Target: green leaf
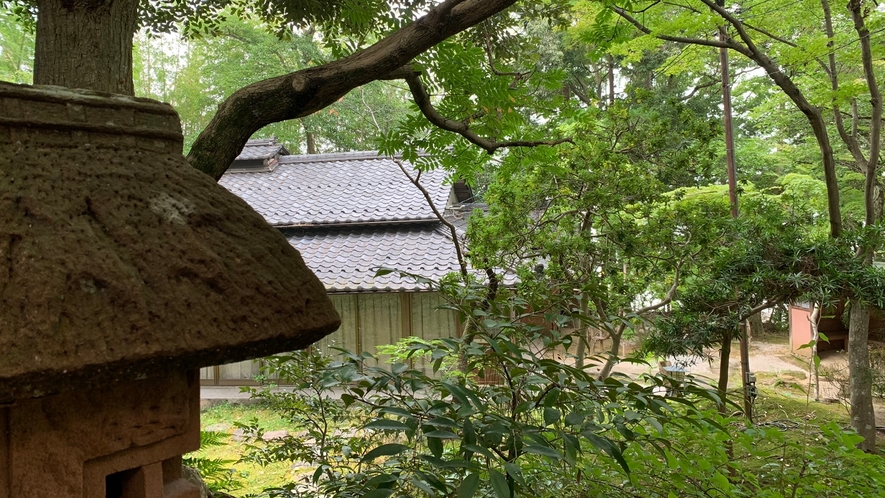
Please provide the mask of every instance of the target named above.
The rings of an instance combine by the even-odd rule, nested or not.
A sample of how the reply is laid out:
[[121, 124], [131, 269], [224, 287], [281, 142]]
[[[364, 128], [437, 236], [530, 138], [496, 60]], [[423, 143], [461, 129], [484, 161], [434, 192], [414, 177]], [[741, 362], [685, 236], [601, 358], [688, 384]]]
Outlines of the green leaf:
[[364, 484], [368, 487], [377, 487], [381, 485], [389, 484], [393, 483], [397, 481], [396, 477], [390, 474], [381, 474], [370, 479]]
[[648, 423], [654, 427], [661, 436], [665, 435], [664, 434], [663, 426], [662, 425], [657, 419], [653, 418], [649, 418]]
[[441, 439], [437, 438], [427, 438], [427, 445], [433, 456], [437, 458], [441, 458], [443, 451], [443, 443]]
[[491, 485], [496, 494], [497, 498], [510, 498], [510, 488], [505, 476], [498, 471], [490, 468], [489, 473], [489, 477]]
[[447, 417], [437, 417], [427, 421], [427, 425], [437, 426], [441, 426], [455, 428], [460, 428], [460, 425], [452, 419]]
[[465, 444], [474, 444], [476, 441], [476, 435], [472, 423], [469, 418], [464, 420], [463, 429], [463, 440]]
[[523, 448], [526, 453], [528, 453], [540, 455], [555, 459], [563, 459], [562, 454], [558, 451], [552, 448], [533, 444], [528, 444]]
[[561, 416], [561, 412], [554, 408], [544, 408], [543, 413], [544, 423], [546, 427], [555, 423], [559, 420]]
[[488, 458], [495, 458], [491, 451], [484, 447], [474, 444], [464, 444], [461, 448], [475, 453], [478, 453]]
[[409, 480], [412, 484], [431, 496], [435, 495], [433, 488], [426, 483], [418, 479], [413, 475]]
[[573, 426], [581, 425], [586, 417], [584, 414], [577, 412], [572, 412], [566, 415], [565, 420], [566, 424]]
[[505, 462], [504, 467], [507, 473], [517, 485], [525, 487], [526, 485], [525, 481], [523, 477], [521, 468], [517, 465], [509, 462]]
[[623, 469], [626, 473], [630, 472], [629, 467], [620, 450], [613, 442], [605, 438], [603, 438], [589, 431], [582, 432], [582, 434], [592, 444], [606, 453], [616, 460], [616, 461]]
[[457, 498], [471, 498], [475, 495], [478, 488], [479, 480], [479, 475], [475, 473], [471, 473], [464, 479], [458, 489]]
[[394, 456], [410, 448], [404, 444], [390, 443], [375, 448], [367, 453], [362, 459], [363, 463], [369, 462], [381, 456]]
[[365, 429], [383, 430], [392, 431], [406, 431], [410, 429], [409, 426], [402, 422], [397, 421], [388, 419], [379, 419], [371, 422], [365, 425]]
[[571, 465], [575, 465], [577, 460], [577, 453], [579, 449], [579, 442], [573, 435], [569, 434], [562, 434], [562, 437], [564, 445], [564, 452], [566, 461]]
[[451, 431], [443, 430], [437, 430], [424, 433], [425, 437], [429, 438], [444, 439], [462, 439], [457, 434]]

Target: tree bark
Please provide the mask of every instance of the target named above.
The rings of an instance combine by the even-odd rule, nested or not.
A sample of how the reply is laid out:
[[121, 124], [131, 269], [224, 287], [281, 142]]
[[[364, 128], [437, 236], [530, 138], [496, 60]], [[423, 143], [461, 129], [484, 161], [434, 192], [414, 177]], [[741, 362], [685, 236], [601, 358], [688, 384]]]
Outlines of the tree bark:
[[221, 177], [252, 134], [268, 124], [307, 116], [333, 103], [354, 88], [381, 78], [409, 62], [418, 55], [442, 41], [498, 13], [514, 4], [517, 0], [448, 0], [429, 10], [427, 14], [368, 48], [344, 58], [322, 65], [254, 83], [237, 91], [221, 104], [217, 113], [195, 142], [188, 156], [191, 165], [217, 179]]
[[608, 357], [603, 367], [598, 375], [598, 380], [604, 380], [611, 375], [613, 368], [619, 359], [619, 349], [624, 330], [626, 329], [626, 325], [622, 324], [610, 331], [611, 345]]
[[[584, 367], [586, 354], [588, 348], [590, 354], [593, 355], [593, 343], [591, 337], [592, 333], [589, 325], [584, 318], [578, 321], [578, 331], [577, 335], [579, 339], [576, 350], [576, 354], [575, 366], [580, 369]], [[586, 299], [581, 299], [580, 308], [582, 316], [586, 318], [589, 314], [589, 301]]]
[[719, 377], [717, 385], [717, 389], [720, 400], [718, 408], [719, 414], [727, 415], [727, 407], [726, 403], [729, 377], [729, 367], [731, 348], [731, 344], [733, 335], [732, 331], [728, 330], [723, 332], [721, 345]]
[[816, 402], [820, 401], [820, 386], [819, 365], [818, 352], [819, 330], [819, 323], [821, 311], [820, 303], [815, 302], [813, 306], [813, 310], [809, 317], [811, 332], [811, 341], [812, 345], [811, 350], [813, 371], [814, 393], [814, 399]]
[[133, 37], [137, 24], [138, 0], [38, 0], [38, 20], [37, 24], [34, 69], [34, 83], [87, 89], [104, 92], [133, 95], [132, 60]]
[[850, 408], [851, 426], [865, 439], [858, 447], [866, 452], [874, 452], [876, 435], [875, 418], [872, 400], [872, 378], [867, 341], [869, 329], [870, 310], [869, 305], [856, 301], [852, 301], [850, 310], [848, 348], [850, 395]]
[[750, 341], [753, 339], [758, 339], [762, 337], [763, 333], [763, 323], [761, 315], [761, 312], [759, 312], [750, 316], [747, 321], [747, 340]]
[[[857, 446], [865, 451], [874, 452], [876, 439], [875, 416], [872, 403], [872, 373], [870, 364], [868, 342], [870, 309], [868, 304], [855, 300], [851, 304], [849, 325], [848, 352], [849, 375], [850, 383], [851, 425], [865, 440]], [[877, 167], [880, 155], [881, 133], [883, 106], [881, 93], [877, 82], [869, 30], [865, 23], [865, 11], [868, 7], [863, 0], [850, 0], [847, 6], [850, 12], [861, 50], [861, 59], [870, 100], [872, 111], [868, 141], [869, 148], [866, 161], [860, 161], [861, 169], [864, 175], [865, 225], [871, 227], [881, 220], [881, 201], [879, 196]], [[857, 252], [865, 265], [872, 265], [874, 248], [878, 246], [878, 240], [866, 241]], [[852, 142], [846, 143], [851, 148]]]

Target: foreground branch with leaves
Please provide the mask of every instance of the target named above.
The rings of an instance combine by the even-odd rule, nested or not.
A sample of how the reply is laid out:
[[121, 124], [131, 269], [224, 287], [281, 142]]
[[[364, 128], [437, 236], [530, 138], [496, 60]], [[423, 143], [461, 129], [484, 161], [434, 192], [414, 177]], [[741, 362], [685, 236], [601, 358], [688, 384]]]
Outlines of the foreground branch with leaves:
[[[253, 394], [305, 432], [265, 443], [257, 424], [246, 428], [254, 443], [247, 459], [262, 462], [278, 461], [305, 462], [316, 468], [307, 478], [266, 491], [268, 496], [405, 497], [559, 497], [786, 496], [819, 488], [820, 482], [840, 482], [840, 493], [819, 496], [843, 496], [852, 490], [885, 490], [884, 462], [853, 449], [857, 437], [832, 425], [822, 428], [829, 445], [809, 451], [774, 429], [753, 429], [734, 425], [711, 410], [720, 402], [715, 390], [689, 381], [679, 399], [660, 396], [665, 379], [649, 376], [641, 384], [620, 376], [598, 381], [591, 371], [594, 365], [576, 369], [567, 359], [576, 339], [567, 329], [574, 311], [567, 304], [574, 296], [548, 296], [546, 311], [528, 311], [545, 307], [539, 298], [509, 295], [484, 312], [473, 306], [453, 306], [463, 313], [477, 314], [482, 331], [468, 347], [455, 338], [403, 341], [392, 366], [379, 366], [372, 355], [343, 352], [339, 361], [313, 351], [268, 358], [269, 371], [294, 384], [292, 391], [266, 387], [253, 390]], [[451, 370], [462, 347], [469, 348], [470, 374]], [[797, 456], [790, 464], [771, 465], [775, 447], [779, 456]], [[725, 450], [727, 440], [736, 448], [731, 459]], [[499, 383], [483, 383], [494, 374]]]

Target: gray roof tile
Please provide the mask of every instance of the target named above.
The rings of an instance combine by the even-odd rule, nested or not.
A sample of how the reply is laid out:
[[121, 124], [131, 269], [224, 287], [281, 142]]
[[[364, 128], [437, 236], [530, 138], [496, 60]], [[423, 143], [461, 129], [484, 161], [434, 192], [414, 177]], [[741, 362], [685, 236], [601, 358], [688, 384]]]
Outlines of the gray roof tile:
[[[406, 179], [396, 163], [390, 158], [380, 157], [374, 152], [348, 153], [281, 157], [279, 164], [273, 171], [247, 172], [227, 172], [218, 183], [246, 201], [272, 225], [284, 227], [437, 220], [420, 191]], [[446, 205], [451, 187], [443, 184], [447, 175], [443, 170], [422, 172], [421, 182], [431, 195], [436, 205], [441, 211]]]
[[270, 139], [258, 139], [248, 140], [240, 154], [236, 157], [235, 161], [250, 160], [269, 159], [278, 154], [288, 154], [288, 152], [282, 144], [278, 143], [274, 137]]
[[436, 280], [451, 272], [458, 271], [456, 253], [447, 229], [438, 223], [342, 228], [287, 229], [282, 231], [290, 243], [300, 251], [308, 267], [312, 269], [329, 292], [404, 291], [424, 290], [424, 286], [396, 273], [375, 277], [376, 269], [380, 267], [390, 268], [415, 274]]

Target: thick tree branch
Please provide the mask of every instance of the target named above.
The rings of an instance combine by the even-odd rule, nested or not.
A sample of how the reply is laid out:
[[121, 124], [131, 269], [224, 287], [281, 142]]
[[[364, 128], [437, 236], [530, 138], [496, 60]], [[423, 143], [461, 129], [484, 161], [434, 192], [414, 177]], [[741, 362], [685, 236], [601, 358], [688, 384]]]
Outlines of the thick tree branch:
[[404, 65], [418, 55], [442, 41], [500, 12], [514, 4], [517, 0], [447, 0], [430, 10], [427, 14], [368, 48], [344, 58], [322, 65], [254, 83], [237, 91], [221, 104], [217, 113], [195, 142], [188, 156], [191, 165], [217, 179], [224, 173], [253, 133], [268, 124], [307, 116], [331, 104], [354, 88], [378, 79]]
[[553, 146], [565, 143], [573, 143], [571, 137], [557, 140], [523, 141], [509, 141], [499, 142], [481, 137], [472, 130], [467, 123], [450, 119], [443, 116], [433, 107], [430, 97], [417, 74], [412, 73], [405, 78], [415, 102], [423, 114], [431, 123], [440, 128], [460, 135], [470, 142], [480, 147], [490, 154], [495, 153], [498, 149], [506, 147], [531, 147], [544, 145]]

